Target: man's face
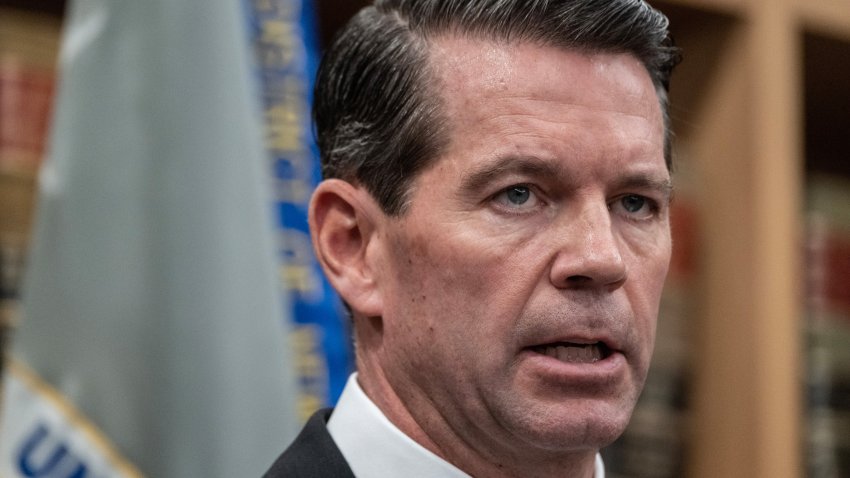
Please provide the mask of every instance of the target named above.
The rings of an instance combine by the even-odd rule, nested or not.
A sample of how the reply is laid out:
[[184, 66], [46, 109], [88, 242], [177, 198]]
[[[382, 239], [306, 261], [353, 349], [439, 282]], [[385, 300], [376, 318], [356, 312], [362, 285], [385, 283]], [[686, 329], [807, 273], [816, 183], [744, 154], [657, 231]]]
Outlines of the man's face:
[[662, 116], [654, 87], [642, 64], [630, 55], [586, 54], [524, 44], [500, 44], [445, 37], [434, 44], [431, 58], [450, 131], [450, 143], [442, 156], [415, 180], [407, 212], [399, 218], [384, 217], [382, 239], [386, 245], [380, 259], [383, 306], [382, 371], [415, 419], [426, 428], [429, 421], [444, 421], [467, 443], [485, 453], [554, 453], [595, 450], [613, 441], [625, 427], [645, 379], [651, 356], [659, 301], [671, 251], [668, 215], [670, 180], [664, 161]]

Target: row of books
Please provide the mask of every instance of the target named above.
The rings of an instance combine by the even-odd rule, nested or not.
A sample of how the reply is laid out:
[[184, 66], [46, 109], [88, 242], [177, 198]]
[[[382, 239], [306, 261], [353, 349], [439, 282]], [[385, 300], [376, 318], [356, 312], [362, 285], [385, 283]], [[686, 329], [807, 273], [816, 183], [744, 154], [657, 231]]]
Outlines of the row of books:
[[805, 383], [807, 410], [807, 436], [808, 476], [815, 478], [850, 476], [850, 179], [836, 175], [813, 174], [808, 177], [807, 192], [808, 226], [807, 257], [807, 315], [805, 327], [806, 349], [806, 376]]

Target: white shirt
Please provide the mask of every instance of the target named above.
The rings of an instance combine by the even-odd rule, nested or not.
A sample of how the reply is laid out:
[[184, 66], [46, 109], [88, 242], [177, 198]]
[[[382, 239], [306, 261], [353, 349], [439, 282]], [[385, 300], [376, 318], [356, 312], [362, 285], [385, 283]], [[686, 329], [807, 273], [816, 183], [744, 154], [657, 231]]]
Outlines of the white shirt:
[[[363, 478], [396, 478], [400, 476], [407, 478], [469, 478], [470, 476], [425, 448], [406, 435], [393, 424], [389, 420], [364, 392], [357, 381], [355, 372], [349, 378], [336, 407], [328, 422], [328, 431], [356, 477]], [[595, 463], [595, 478], [605, 478], [605, 473], [601, 457], [597, 453]]]

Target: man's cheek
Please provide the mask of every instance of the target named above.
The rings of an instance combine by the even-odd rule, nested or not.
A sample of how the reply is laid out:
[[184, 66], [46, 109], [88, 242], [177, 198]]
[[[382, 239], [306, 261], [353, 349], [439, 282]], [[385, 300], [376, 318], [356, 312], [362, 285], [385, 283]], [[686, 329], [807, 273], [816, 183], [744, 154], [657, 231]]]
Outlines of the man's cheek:
[[481, 248], [482, 244], [475, 245], [449, 238], [418, 235], [410, 238], [407, 243], [408, 251], [405, 277], [423, 285], [426, 290], [442, 290], [447, 294], [464, 292], [469, 293], [477, 289], [482, 279], [488, 276], [495, 258], [489, 258]]

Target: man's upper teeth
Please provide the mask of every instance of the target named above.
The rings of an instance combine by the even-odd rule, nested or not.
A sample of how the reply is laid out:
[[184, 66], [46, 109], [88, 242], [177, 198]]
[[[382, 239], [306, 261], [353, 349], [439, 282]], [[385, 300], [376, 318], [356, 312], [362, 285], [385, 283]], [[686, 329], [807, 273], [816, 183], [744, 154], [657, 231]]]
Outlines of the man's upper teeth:
[[545, 355], [555, 358], [563, 362], [574, 363], [592, 363], [600, 360], [604, 357], [603, 348], [600, 343], [588, 344], [570, 343], [566, 342], [564, 343], [554, 344], [545, 346], [542, 351]]

